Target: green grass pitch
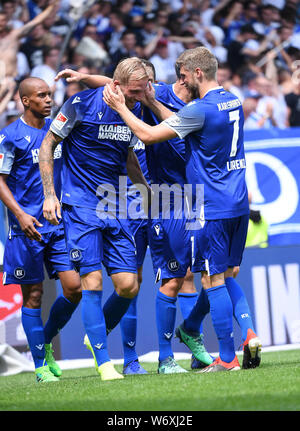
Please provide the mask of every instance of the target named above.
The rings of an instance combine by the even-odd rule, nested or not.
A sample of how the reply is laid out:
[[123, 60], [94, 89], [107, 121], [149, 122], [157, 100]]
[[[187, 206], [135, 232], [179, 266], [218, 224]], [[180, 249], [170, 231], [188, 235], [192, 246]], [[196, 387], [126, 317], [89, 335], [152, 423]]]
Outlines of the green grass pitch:
[[[143, 364], [150, 374], [137, 376], [126, 376], [124, 380], [105, 382], [101, 381], [94, 368], [65, 370], [59, 382], [46, 384], [36, 384], [33, 373], [24, 373], [17, 375], [5, 377], [0, 377], [0, 411], [175, 411], [300, 411], [300, 350], [295, 350], [263, 353], [261, 366], [257, 369], [218, 373], [197, 374], [193, 371], [187, 374], [167, 375], [157, 375], [157, 364], [147, 363]], [[189, 370], [189, 361], [178, 361], [182, 366]], [[123, 368], [116, 366], [119, 371]]]

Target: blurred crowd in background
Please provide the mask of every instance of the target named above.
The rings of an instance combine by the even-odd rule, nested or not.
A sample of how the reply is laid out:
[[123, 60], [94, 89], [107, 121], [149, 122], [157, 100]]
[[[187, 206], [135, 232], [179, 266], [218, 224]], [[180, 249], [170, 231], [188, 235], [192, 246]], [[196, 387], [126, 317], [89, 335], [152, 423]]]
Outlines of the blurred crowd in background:
[[204, 45], [213, 52], [219, 61], [218, 83], [239, 97], [243, 104], [245, 116], [245, 129], [300, 127], [300, 3], [296, 0], [252, 0], [248, 1], [186, 0], [56, 0], [1, 0], [0, 16], [0, 129], [23, 114], [18, 94], [18, 82], [28, 76], [40, 77], [46, 81], [52, 89], [54, 102], [52, 116], [56, 113], [67, 98], [85, 88], [81, 83], [67, 83], [63, 81], [54, 82], [57, 72], [65, 68], [71, 68], [81, 72], [111, 76], [118, 62], [123, 58], [136, 56], [150, 60], [155, 65], [157, 81], [172, 83], [177, 80], [174, 65], [178, 56], [186, 49]]

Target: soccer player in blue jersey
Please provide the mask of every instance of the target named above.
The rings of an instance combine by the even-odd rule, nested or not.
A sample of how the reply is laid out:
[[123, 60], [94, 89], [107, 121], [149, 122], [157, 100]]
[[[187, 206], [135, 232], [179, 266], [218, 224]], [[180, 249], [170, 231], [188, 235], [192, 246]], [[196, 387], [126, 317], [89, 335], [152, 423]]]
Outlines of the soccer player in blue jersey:
[[[43, 188], [38, 165], [40, 145], [52, 122], [48, 117], [51, 111], [51, 93], [48, 85], [43, 80], [36, 78], [27, 78], [20, 83], [19, 92], [25, 113], [17, 120], [0, 131], [0, 151], [1, 155], [0, 172], [0, 198], [8, 209], [9, 232], [4, 255], [4, 284], [21, 284], [23, 298], [22, 322], [34, 363], [37, 382], [46, 382], [57, 381], [62, 372], [53, 357], [51, 341], [70, 319], [81, 298], [80, 278], [71, 265], [65, 247], [64, 229], [61, 223], [56, 226], [51, 225], [43, 216]], [[44, 328], [41, 316], [41, 309], [44, 274], [43, 267], [44, 263], [50, 278], [59, 278], [64, 292], [58, 297], [51, 308], [48, 320]], [[60, 194], [61, 185], [60, 176], [62, 147], [58, 146], [54, 155], [55, 161], [55, 191]]]
[[[146, 374], [147, 372], [139, 362], [136, 348], [137, 326], [137, 303], [138, 295], [132, 299], [126, 312], [120, 320], [120, 325], [123, 348], [124, 358], [123, 374]], [[138, 218], [132, 219], [129, 214], [129, 220], [131, 231], [133, 235], [136, 246], [137, 270], [138, 285], [141, 286], [143, 273], [143, 265], [148, 245], [147, 218]], [[82, 82], [89, 88], [95, 88], [102, 87], [107, 83], [112, 82], [112, 79], [102, 75], [93, 75], [83, 74], [71, 69], [65, 69], [58, 73], [56, 80], [64, 78], [69, 82]], [[145, 152], [145, 145], [139, 141], [132, 147], [138, 160], [140, 167], [147, 182], [150, 182], [147, 166]], [[128, 190], [127, 203], [128, 207], [132, 201], [137, 199], [138, 190], [135, 187], [128, 176], [127, 181]], [[155, 71], [153, 66], [148, 61], [142, 60], [145, 66], [149, 77], [149, 81], [155, 82]], [[87, 337], [85, 337], [85, 343], [88, 349], [91, 349]], [[142, 211], [142, 201], [140, 198], [140, 208]], [[122, 174], [127, 175], [126, 171]]]
[[[62, 174], [63, 186], [62, 191], [63, 217], [69, 254], [81, 277], [82, 289], [82, 317], [87, 336], [102, 380], [120, 379], [124, 377], [114, 370], [107, 351], [106, 332], [111, 331], [120, 321], [138, 291], [136, 249], [127, 218], [120, 216], [120, 201], [119, 178], [126, 169], [133, 182], [143, 184], [146, 190], [150, 189], [141, 171], [132, 148], [137, 140], [118, 114], [111, 110], [102, 99], [103, 88], [84, 90], [70, 98], [61, 108], [42, 144], [40, 155], [40, 169], [44, 187], [44, 215], [51, 223], [56, 224], [61, 213], [53, 182], [53, 151], [63, 139], [64, 161]], [[124, 92], [127, 106], [140, 118], [142, 106], [138, 102], [142, 97], [147, 85], [149, 78], [145, 67], [140, 59], [133, 57], [120, 62], [115, 71], [113, 81], [109, 84], [113, 87], [120, 85]], [[113, 281], [115, 290], [102, 309], [102, 263]]]
[[[184, 372], [185, 370], [175, 362], [171, 344], [175, 327], [177, 293], [179, 292], [180, 307], [184, 318], [188, 316], [198, 297], [197, 291], [193, 282], [193, 274], [187, 269], [190, 265], [190, 234], [185, 229], [185, 219], [174, 220], [174, 206], [169, 220], [164, 220], [161, 213], [156, 218], [148, 221], [144, 219], [130, 220], [137, 247], [138, 271], [139, 286], [142, 280], [142, 269], [146, 248], [149, 241], [156, 281], [162, 281], [162, 285], [157, 294], [156, 305], [156, 316], [159, 344], [159, 373], [166, 373]], [[146, 155], [144, 149], [144, 145], [140, 140], [136, 145], [136, 153], [144, 175], [148, 181], [154, 184], [171, 186], [176, 183], [181, 185], [180, 200], [183, 200], [183, 189], [185, 181], [185, 147], [184, 140], [177, 138], [173, 140], [146, 148]], [[141, 369], [134, 346], [136, 338], [136, 297], [131, 303], [127, 313], [123, 317], [120, 323], [124, 350], [124, 373], [140, 373]], [[190, 92], [177, 80], [176, 84], [170, 85], [163, 83], [155, 85], [157, 99], [176, 112], [192, 99]], [[105, 84], [108, 80], [105, 76], [87, 75], [80, 76], [77, 72], [68, 69], [58, 74], [58, 79], [62, 77], [72, 80], [81, 80], [91, 87], [97, 87]], [[213, 362], [204, 347], [201, 334], [198, 344], [198, 356], [202, 361], [192, 360], [192, 367], [202, 367]], [[144, 120], [154, 125], [159, 122], [149, 109], [144, 109]], [[155, 71], [152, 64], [143, 60], [146, 66], [151, 83], [155, 81]], [[204, 315], [209, 312], [209, 306], [206, 295], [201, 291], [202, 309]]]
[[[241, 263], [248, 225], [249, 210], [247, 189], [245, 179], [245, 163], [243, 143], [243, 114], [241, 103], [236, 97], [219, 86], [216, 80], [217, 60], [208, 49], [202, 47], [185, 51], [177, 61], [183, 83], [190, 89], [198, 90], [199, 98], [189, 103], [175, 115], [160, 104], [156, 105], [158, 116], [167, 118], [157, 126], [150, 126], [137, 119], [125, 106], [121, 89], [117, 87], [115, 92], [106, 86], [104, 93], [104, 100], [121, 115], [136, 136], [148, 145], [177, 137], [186, 138], [186, 175], [188, 183], [193, 186], [193, 210], [197, 210], [196, 221], [197, 228], [192, 231], [193, 244], [192, 271], [202, 273], [202, 284], [207, 293], [213, 323], [219, 342], [219, 357], [202, 372], [235, 370], [240, 368], [235, 352], [232, 331], [232, 318], [234, 313], [239, 322], [244, 336], [243, 328], [248, 327], [244, 347], [243, 368], [259, 366], [260, 358], [261, 342], [254, 331], [251, 315], [246, 302], [242, 300], [243, 294], [238, 284], [235, 282], [235, 294], [230, 294], [226, 281], [228, 277], [233, 279], [233, 268]], [[178, 329], [178, 335], [192, 349], [197, 337], [193, 337], [192, 327], [196, 316], [192, 313]], [[200, 183], [204, 191], [203, 200], [199, 202], [195, 189]], [[240, 309], [246, 311], [241, 314]]]
[[[164, 208], [164, 201], [162, 192], [162, 200], [158, 215], [148, 221], [149, 241], [156, 281], [161, 281], [161, 285], [157, 293], [156, 302], [156, 316], [159, 345], [159, 360], [158, 373], [173, 373], [186, 371], [175, 362], [171, 343], [175, 327], [177, 297], [179, 298], [181, 310], [184, 318], [188, 316], [198, 296], [193, 280], [193, 276], [189, 269], [191, 262], [191, 238], [190, 233], [185, 227], [187, 221], [183, 210], [184, 206], [184, 186], [186, 182], [185, 163], [185, 143], [183, 139], [177, 137], [146, 147], [147, 164], [152, 184], [164, 188], [174, 189], [174, 194], [170, 201], [171, 207], [167, 201], [168, 208]], [[194, 95], [177, 80], [174, 84], [159, 83], [155, 86], [155, 99], [174, 112], [178, 112]], [[204, 367], [212, 362], [210, 355], [206, 352], [203, 342], [202, 328], [200, 324], [198, 328], [201, 334], [198, 338], [197, 350], [199, 361], [192, 360], [193, 367]], [[145, 108], [144, 121], [151, 125], [158, 124], [159, 120], [151, 110]], [[204, 317], [209, 311], [209, 306], [206, 294], [201, 290], [199, 302]], [[170, 211], [168, 218], [163, 217], [165, 210]], [[173, 188], [174, 184], [179, 185], [178, 189]], [[179, 201], [179, 207], [176, 206]]]

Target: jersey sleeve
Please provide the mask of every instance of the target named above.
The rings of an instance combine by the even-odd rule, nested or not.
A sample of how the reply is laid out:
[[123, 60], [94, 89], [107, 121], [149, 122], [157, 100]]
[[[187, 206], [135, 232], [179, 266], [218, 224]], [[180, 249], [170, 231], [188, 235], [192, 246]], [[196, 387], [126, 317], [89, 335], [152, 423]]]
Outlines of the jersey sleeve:
[[11, 171], [14, 162], [15, 154], [15, 147], [14, 145], [4, 133], [0, 137], [0, 173], [3, 174], [9, 174]]
[[179, 137], [181, 139], [185, 138], [189, 134], [198, 130], [202, 129], [205, 119], [205, 114], [199, 105], [200, 104], [195, 102], [191, 102], [185, 106], [176, 113], [165, 120], [161, 123], [172, 129]]
[[76, 126], [81, 122], [82, 118], [81, 107], [81, 103], [75, 95], [66, 101], [61, 108], [59, 112], [51, 124], [50, 129], [53, 133], [57, 135], [63, 139], [67, 137], [75, 126]]

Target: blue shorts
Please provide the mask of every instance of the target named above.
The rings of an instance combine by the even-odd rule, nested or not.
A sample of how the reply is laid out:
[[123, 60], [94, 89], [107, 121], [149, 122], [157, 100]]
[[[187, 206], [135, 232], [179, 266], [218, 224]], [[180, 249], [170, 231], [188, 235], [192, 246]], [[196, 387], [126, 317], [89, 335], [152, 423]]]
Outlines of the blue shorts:
[[156, 275], [156, 282], [162, 279], [185, 277], [187, 270], [191, 264], [191, 234], [189, 230], [186, 230], [186, 224], [187, 220], [183, 217], [182, 219], [176, 219], [172, 218], [168, 219], [150, 219], [148, 222], [148, 230], [149, 242], [154, 272]]
[[51, 232], [42, 234], [42, 242], [28, 239], [24, 234], [14, 234], [8, 237], [5, 248], [3, 265], [4, 269], [4, 284], [35, 284], [44, 281], [44, 265], [45, 265], [49, 278], [58, 278], [58, 272], [62, 272], [70, 270], [75, 270], [69, 259], [66, 249], [66, 245], [64, 233], [64, 229], [61, 227]]
[[102, 220], [97, 216], [96, 211], [91, 209], [63, 204], [62, 208], [63, 210], [62, 214], [66, 237], [69, 257], [74, 266], [81, 276], [88, 273], [102, 269], [102, 263], [106, 268], [108, 275], [121, 272], [126, 272], [137, 273], [137, 260], [135, 243], [127, 220], [111, 219]]
[[192, 272], [198, 272], [207, 271], [208, 275], [212, 275], [225, 272], [229, 267], [240, 266], [242, 259], [244, 249], [248, 230], [249, 215], [245, 215], [233, 218], [205, 221], [203, 228], [192, 232]]
[[135, 241], [136, 246], [137, 258], [137, 267], [139, 268], [143, 266], [144, 261], [148, 245], [148, 235], [147, 220], [130, 220], [129, 222], [131, 231]]

